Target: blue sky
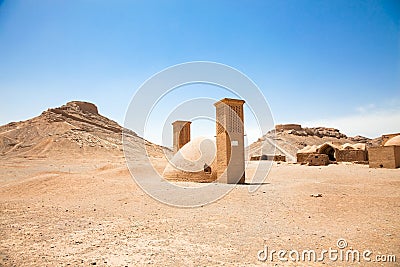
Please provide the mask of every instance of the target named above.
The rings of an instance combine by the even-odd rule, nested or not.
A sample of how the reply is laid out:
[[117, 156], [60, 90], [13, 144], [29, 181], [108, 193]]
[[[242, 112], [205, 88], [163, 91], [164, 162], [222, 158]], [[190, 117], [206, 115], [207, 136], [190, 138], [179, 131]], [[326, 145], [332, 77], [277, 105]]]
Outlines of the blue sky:
[[298, 122], [308, 126], [326, 126], [335, 127], [350, 135], [358, 134], [374, 137], [390, 132], [399, 131], [400, 111], [400, 1], [294, 1], [108, 1], [0, 0], [0, 124], [27, 119], [50, 107], [59, 106], [70, 100], [86, 100], [98, 105], [101, 113], [123, 124], [126, 109], [133, 94], [144, 81], [157, 72], [172, 65], [190, 61], [214, 61], [232, 66], [249, 76], [262, 90], [271, 107], [276, 123]]

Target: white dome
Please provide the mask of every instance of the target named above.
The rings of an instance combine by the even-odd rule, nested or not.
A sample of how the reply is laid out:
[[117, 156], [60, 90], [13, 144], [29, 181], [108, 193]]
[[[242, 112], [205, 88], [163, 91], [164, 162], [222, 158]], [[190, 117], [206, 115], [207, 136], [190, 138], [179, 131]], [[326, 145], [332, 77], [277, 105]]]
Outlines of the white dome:
[[384, 145], [385, 146], [400, 146], [400, 135], [396, 135], [398, 136], [393, 137], [387, 141]]
[[212, 174], [205, 171], [206, 166], [212, 168], [212, 166], [216, 157], [216, 148], [215, 141], [204, 137], [198, 137], [185, 144], [174, 156], [170, 161], [166, 167], [163, 174], [163, 178], [171, 178], [177, 180], [202, 182], [216, 180], [211, 178]]

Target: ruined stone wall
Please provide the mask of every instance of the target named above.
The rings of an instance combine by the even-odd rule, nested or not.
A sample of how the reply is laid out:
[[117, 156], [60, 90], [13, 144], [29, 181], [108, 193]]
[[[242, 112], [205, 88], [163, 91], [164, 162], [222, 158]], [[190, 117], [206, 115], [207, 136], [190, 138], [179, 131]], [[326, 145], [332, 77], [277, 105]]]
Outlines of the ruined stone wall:
[[313, 153], [298, 153], [296, 154], [297, 158], [297, 163], [303, 164], [301, 163], [306, 163], [306, 161], [309, 155]]
[[372, 147], [368, 149], [369, 161], [369, 167], [372, 168], [392, 168], [392, 169], [400, 167], [400, 146], [384, 146], [380, 147]]
[[272, 160], [277, 161], [287, 162], [286, 161], [286, 157], [283, 155], [274, 155], [274, 159]]
[[268, 160], [273, 161], [281, 161], [286, 162], [286, 156], [282, 155], [268, 155], [262, 154], [264, 155], [254, 155], [250, 157], [250, 161]]
[[301, 125], [297, 124], [279, 124], [275, 126], [275, 130], [277, 131], [294, 130], [302, 130], [302, 129]]
[[79, 101], [75, 101], [76, 104], [82, 111], [87, 112], [94, 114], [98, 114], [98, 110], [97, 106], [91, 103]]
[[392, 146], [394, 147], [395, 159], [395, 164], [396, 168], [399, 168], [400, 166], [400, 146]]
[[324, 154], [314, 153], [297, 153], [297, 163], [306, 164], [307, 164], [310, 166], [325, 166], [329, 164], [330, 162], [328, 155]]
[[258, 161], [262, 158], [261, 157], [260, 155], [255, 155], [257, 156], [252, 156], [250, 157], [250, 161]]
[[99, 115], [97, 106], [92, 103], [81, 101], [71, 101], [56, 109], [60, 110], [69, 111], [82, 111], [88, 113], [96, 114]]
[[329, 164], [330, 162], [328, 155], [324, 154], [311, 153], [308, 157], [307, 156], [306, 163], [310, 166], [325, 166]]
[[335, 156], [336, 154], [336, 161], [339, 162], [348, 162], [367, 161], [368, 159], [368, 152], [365, 150], [347, 149], [345, 150], [337, 150]]

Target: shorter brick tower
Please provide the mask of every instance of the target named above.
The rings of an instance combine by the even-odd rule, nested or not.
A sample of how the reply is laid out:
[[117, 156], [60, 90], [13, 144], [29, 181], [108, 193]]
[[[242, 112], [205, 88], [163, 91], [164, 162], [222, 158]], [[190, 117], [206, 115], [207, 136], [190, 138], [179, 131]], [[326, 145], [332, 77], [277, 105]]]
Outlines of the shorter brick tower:
[[190, 126], [191, 122], [189, 121], [179, 121], [179, 120], [172, 123], [173, 127], [173, 145], [174, 153], [175, 153], [182, 147], [187, 143], [190, 141]]

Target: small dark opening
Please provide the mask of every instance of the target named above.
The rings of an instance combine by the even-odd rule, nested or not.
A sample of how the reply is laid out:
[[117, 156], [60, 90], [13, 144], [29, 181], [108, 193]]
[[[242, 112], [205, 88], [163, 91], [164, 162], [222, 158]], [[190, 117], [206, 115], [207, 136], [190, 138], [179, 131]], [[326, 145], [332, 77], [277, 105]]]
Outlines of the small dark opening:
[[322, 151], [320, 153], [328, 155], [329, 160], [332, 161], [336, 161], [335, 154], [335, 149], [333, 147], [329, 146], [327, 147]]
[[381, 168], [383, 168], [383, 165], [381, 164], [378, 166]]
[[204, 172], [207, 174], [211, 174], [211, 167], [206, 164], [204, 164]]

